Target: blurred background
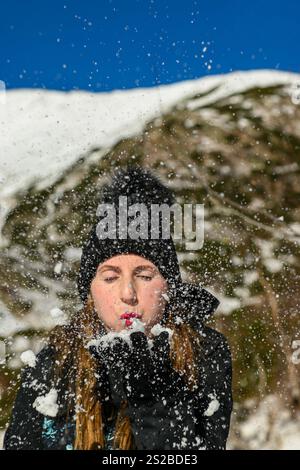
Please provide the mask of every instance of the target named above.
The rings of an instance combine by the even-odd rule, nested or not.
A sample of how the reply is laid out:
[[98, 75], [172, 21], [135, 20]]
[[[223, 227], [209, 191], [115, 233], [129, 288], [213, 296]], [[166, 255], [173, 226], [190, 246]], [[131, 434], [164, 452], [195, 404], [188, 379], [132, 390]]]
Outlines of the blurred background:
[[184, 243], [177, 246], [183, 279], [202, 284], [222, 301], [209, 325], [224, 333], [232, 349], [234, 406], [228, 449], [300, 449], [300, 130], [300, 78], [299, 49], [296, 38], [300, 6], [296, 1], [252, 2], [251, 7], [241, 1], [121, 1], [10, 1], [1, 7], [0, 102], [0, 395], [0, 430], [3, 437], [19, 382], [23, 351], [32, 350], [35, 354], [44, 346], [46, 333], [57, 324], [66, 322], [70, 314], [81, 307], [75, 283], [83, 243], [95, 218], [99, 192], [108, 172], [131, 162], [153, 168], [174, 191], [179, 202], [205, 204], [205, 239], [202, 250], [187, 252]]

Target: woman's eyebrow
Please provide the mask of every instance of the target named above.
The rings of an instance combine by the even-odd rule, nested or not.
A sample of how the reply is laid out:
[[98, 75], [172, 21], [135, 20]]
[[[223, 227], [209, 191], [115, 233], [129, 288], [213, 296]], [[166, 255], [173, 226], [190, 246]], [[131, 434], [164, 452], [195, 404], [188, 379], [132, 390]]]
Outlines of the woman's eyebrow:
[[[135, 273], [140, 272], [144, 270], [151, 270], [152, 272], [156, 272], [156, 268], [149, 265], [138, 265], [134, 270]], [[106, 265], [99, 268], [98, 272], [102, 272], [107, 270], [111, 270], [116, 272], [119, 273], [122, 271], [119, 267], [111, 265]]]
[[115, 271], [119, 273], [121, 272], [121, 269], [119, 267], [110, 265], [106, 265], [99, 268], [98, 272], [102, 272], [106, 270], [111, 270]]
[[152, 272], [156, 272], [156, 268], [149, 265], [139, 265], [141, 266], [137, 266], [134, 270], [135, 272], [139, 272], [145, 270], [151, 270]]

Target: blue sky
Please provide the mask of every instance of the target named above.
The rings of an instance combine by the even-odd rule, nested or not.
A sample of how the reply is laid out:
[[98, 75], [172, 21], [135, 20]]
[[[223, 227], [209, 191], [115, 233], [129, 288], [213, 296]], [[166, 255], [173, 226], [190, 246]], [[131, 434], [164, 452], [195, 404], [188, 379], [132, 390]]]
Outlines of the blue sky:
[[11, 0], [1, 3], [0, 20], [1, 49], [0, 58], [0, 80], [4, 81], [7, 88], [42, 88], [63, 90], [80, 89], [99, 91], [155, 86], [238, 70], [259, 69], [264, 68], [300, 72], [299, 41], [297, 35], [299, 28], [300, 2], [293, 0], [252, 1], [222, 0], [211, 1], [193, 0], [45, 0]]

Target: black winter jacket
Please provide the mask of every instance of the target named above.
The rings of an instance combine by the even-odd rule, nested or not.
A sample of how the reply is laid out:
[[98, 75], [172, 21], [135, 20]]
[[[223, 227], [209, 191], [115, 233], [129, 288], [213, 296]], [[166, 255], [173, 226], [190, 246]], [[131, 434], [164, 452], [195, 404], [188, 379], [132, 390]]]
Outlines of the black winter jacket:
[[[142, 405], [133, 413], [129, 406], [128, 411], [137, 449], [150, 450], [192, 449], [225, 450], [229, 431], [232, 408], [232, 366], [230, 349], [227, 341], [221, 333], [203, 324], [204, 322], [216, 309], [220, 302], [214, 296], [202, 287], [186, 284], [192, 291], [189, 322], [202, 336], [202, 353], [198, 363], [199, 373], [198, 390], [195, 391], [195, 404], [176, 402], [176, 397], [167, 403], [158, 402], [153, 405]], [[51, 368], [54, 358], [54, 350], [48, 345], [37, 356], [36, 367], [24, 367], [21, 377], [21, 384], [16, 397], [9, 425], [4, 436], [4, 449], [73, 449], [75, 423], [71, 421], [68, 425], [70, 429], [66, 433], [65, 414], [59, 413], [53, 417], [42, 414], [33, 405], [37, 397], [49, 393]], [[106, 448], [110, 450], [109, 439], [112, 428], [106, 427]]]

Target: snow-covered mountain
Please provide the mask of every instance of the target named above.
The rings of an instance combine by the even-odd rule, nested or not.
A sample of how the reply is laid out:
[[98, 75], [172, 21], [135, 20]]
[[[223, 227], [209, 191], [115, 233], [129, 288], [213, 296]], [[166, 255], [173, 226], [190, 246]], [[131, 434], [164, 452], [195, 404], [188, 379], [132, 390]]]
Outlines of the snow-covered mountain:
[[300, 75], [291, 73], [269, 70], [245, 72], [236, 72], [224, 75], [218, 75], [156, 87], [96, 93], [81, 91], [64, 92], [39, 89], [19, 89], [7, 91], [0, 107], [0, 139], [1, 143], [0, 158], [0, 190], [2, 218], [11, 205], [8, 198], [14, 196], [17, 191], [24, 191], [30, 184], [35, 184], [38, 190], [47, 187], [59, 179], [63, 173], [81, 158], [86, 158], [93, 149], [102, 149], [105, 153], [123, 138], [130, 138], [142, 132], [147, 122], [164, 113], [168, 113], [174, 105], [184, 101], [188, 109], [207, 107], [227, 97], [240, 94], [251, 88], [265, 88], [283, 84], [292, 96], [300, 83]]

